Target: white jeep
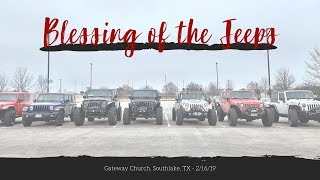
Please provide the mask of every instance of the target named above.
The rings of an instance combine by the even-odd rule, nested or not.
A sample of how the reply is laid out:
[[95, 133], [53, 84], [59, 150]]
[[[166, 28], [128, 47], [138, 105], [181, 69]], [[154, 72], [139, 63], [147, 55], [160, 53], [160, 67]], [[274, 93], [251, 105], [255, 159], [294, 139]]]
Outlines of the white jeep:
[[298, 127], [299, 122], [306, 123], [310, 120], [314, 120], [320, 122], [320, 101], [314, 100], [314, 96], [312, 92], [307, 90], [289, 90], [291, 91], [277, 92], [272, 92], [271, 97], [271, 102], [266, 106], [270, 106], [274, 115], [274, 122], [278, 122], [280, 117], [287, 117], [291, 127]]
[[182, 125], [183, 123], [183, 119], [185, 118], [189, 119], [190, 118], [194, 118], [203, 121], [207, 118], [208, 120], [209, 125], [216, 125], [217, 119], [217, 115], [215, 109], [212, 109], [212, 105], [210, 105], [208, 101], [209, 101], [206, 97], [204, 92], [200, 91], [191, 91], [183, 89], [177, 96], [175, 104], [173, 108], [172, 109], [172, 118], [174, 122], [175, 120], [177, 125]]

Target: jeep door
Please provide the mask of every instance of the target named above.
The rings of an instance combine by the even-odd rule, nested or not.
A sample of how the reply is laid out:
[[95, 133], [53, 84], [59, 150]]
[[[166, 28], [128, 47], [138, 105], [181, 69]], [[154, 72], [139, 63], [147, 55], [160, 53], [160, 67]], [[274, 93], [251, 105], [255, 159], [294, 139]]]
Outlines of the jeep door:
[[26, 105], [27, 107], [28, 103], [25, 98], [25, 95], [23, 94], [19, 94], [17, 100], [16, 114], [18, 115], [22, 114], [22, 110]]
[[280, 92], [279, 95], [279, 99], [278, 103], [279, 101], [278, 107], [278, 111], [280, 114], [287, 115], [288, 113], [288, 107], [284, 92]]
[[176, 100], [174, 104], [174, 109], [176, 110], [180, 109], [180, 94], [182, 93], [180, 93], [176, 96]]
[[229, 111], [230, 107], [229, 101], [226, 99], [230, 98], [230, 92], [224, 92], [222, 95], [221, 101], [220, 105], [223, 111], [226, 113]]

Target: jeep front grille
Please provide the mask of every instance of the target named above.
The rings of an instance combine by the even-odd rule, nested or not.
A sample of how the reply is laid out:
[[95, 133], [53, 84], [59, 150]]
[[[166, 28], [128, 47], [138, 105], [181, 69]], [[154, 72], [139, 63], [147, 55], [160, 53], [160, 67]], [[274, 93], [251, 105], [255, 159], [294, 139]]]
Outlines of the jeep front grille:
[[33, 112], [38, 113], [42, 113], [49, 112], [49, 106], [33, 106]]
[[152, 105], [152, 103], [150, 102], [139, 102], [137, 106], [140, 107], [151, 107]]
[[97, 101], [92, 101], [94, 102], [89, 102], [87, 107], [90, 108], [100, 108], [101, 103]]
[[203, 110], [203, 106], [200, 104], [190, 104], [190, 109], [193, 110]]
[[320, 104], [307, 104], [307, 110], [310, 111], [310, 110], [320, 106]]

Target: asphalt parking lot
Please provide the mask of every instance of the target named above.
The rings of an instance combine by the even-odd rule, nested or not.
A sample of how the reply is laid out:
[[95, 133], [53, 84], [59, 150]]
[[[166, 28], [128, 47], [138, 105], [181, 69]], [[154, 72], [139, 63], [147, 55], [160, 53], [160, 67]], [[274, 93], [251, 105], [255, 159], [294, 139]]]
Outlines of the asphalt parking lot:
[[[281, 118], [279, 123], [275, 123], [272, 127], [264, 127], [260, 119], [249, 123], [244, 120], [240, 120], [236, 127], [230, 127], [226, 120], [223, 122], [218, 122], [216, 126], [209, 126], [207, 120], [202, 122], [197, 120], [187, 119], [182, 126], [177, 126], [171, 117], [171, 106], [173, 102], [164, 102], [164, 124], [160, 126], [155, 125], [155, 119], [138, 119], [129, 125], [123, 125], [121, 120], [116, 126], [109, 126], [106, 118], [92, 122], [86, 121], [83, 126], [77, 127], [67, 117], [63, 126], [57, 127], [53, 123], [39, 122], [34, 122], [31, 127], [25, 128], [21, 122], [21, 118], [17, 118], [17, 123], [12, 127], [5, 127], [1, 122], [0, 127], [0, 157], [39, 157], [72, 156], [86, 155], [98, 157], [103, 156], [165, 156], [169, 157], [186, 156], [200, 157], [217, 156], [260, 156], [265, 155], [294, 156], [311, 159], [320, 159], [320, 123], [312, 121], [306, 124], [301, 124], [295, 128], [289, 127], [287, 119]], [[127, 103], [123, 101], [122, 108], [126, 107]]]

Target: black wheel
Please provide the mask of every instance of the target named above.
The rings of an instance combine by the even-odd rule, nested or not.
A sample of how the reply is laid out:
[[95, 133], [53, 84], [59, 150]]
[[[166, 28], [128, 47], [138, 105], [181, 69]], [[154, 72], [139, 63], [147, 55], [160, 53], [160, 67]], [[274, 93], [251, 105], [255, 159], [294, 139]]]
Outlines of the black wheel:
[[279, 122], [279, 116], [275, 108], [271, 108], [273, 116], [274, 116], [274, 121], [272, 122], [277, 123]]
[[224, 113], [220, 106], [218, 107], [217, 107], [218, 121], [222, 122], [223, 121], [224, 121], [225, 114]]
[[184, 119], [183, 114], [183, 113], [181, 109], [177, 109], [179, 110], [176, 110], [176, 125], [182, 125], [183, 123], [183, 117]]
[[122, 109], [120, 105], [117, 112], [118, 113], [117, 116], [117, 121], [121, 121], [122, 113]]
[[110, 126], [113, 126], [117, 124], [117, 111], [115, 107], [111, 107], [109, 110], [108, 115], [108, 121]]
[[288, 112], [289, 117], [288, 115], [289, 125], [292, 127], [297, 127], [299, 122], [299, 120], [297, 110], [293, 109], [289, 109], [289, 114]]
[[209, 109], [208, 114], [208, 121], [209, 125], [214, 126], [216, 125], [217, 121], [217, 114], [215, 110], [213, 109]]
[[77, 126], [82, 126], [84, 124], [85, 118], [82, 113], [81, 108], [77, 108], [76, 110], [75, 108], [74, 115], [74, 124]]
[[156, 111], [156, 125], [162, 125], [163, 123], [163, 108], [162, 107], [158, 107]]
[[176, 112], [174, 108], [172, 108], [172, 120], [175, 121], [176, 121]]
[[130, 119], [131, 121], [130, 116], [129, 108], [125, 108], [123, 112], [123, 124], [125, 125], [129, 125], [130, 123]]
[[56, 118], [55, 121], [55, 125], [58, 126], [62, 126], [64, 122], [64, 112], [60, 112]]
[[88, 117], [90, 118], [87, 118], [89, 122], [93, 122], [94, 120], [94, 118], [92, 117]]
[[274, 119], [274, 115], [271, 109], [267, 108], [265, 110], [265, 114], [262, 118], [262, 122], [264, 126], [269, 127], [271, 127], [273, 123]]
[[237, 124], [238, 117], [236, 109], [232, 108], [231, 107], [228, 113], [228, 120], [229, 126], [236, 126]]
[[15, 122], [15, 115], [16, 115], [14, 110], [12, 109], [7, 110], [4, 114], [3, 121], [3, 122], [5, 126], [13, 126]]
[[32, 119], [26, 117], [22, 117], [22, 123], [24, 127], [30, 127], [32, 123]]

